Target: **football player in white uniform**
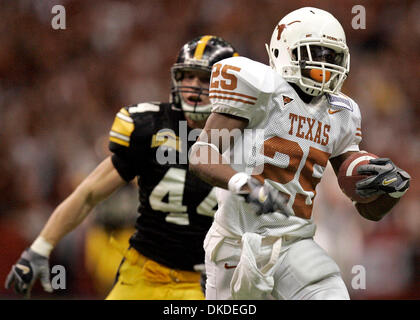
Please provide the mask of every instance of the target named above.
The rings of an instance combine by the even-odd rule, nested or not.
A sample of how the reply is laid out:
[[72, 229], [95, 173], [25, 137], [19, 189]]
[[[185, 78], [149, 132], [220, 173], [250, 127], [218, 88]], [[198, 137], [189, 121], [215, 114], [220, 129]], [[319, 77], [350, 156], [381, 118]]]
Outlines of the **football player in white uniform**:
[[[354, 101], [339, 91], [349, 71], [350, 57], [342, 25], [329, 13], [319, 9], [307, 7], [289, 13], [275, 27], [268, 50], [270, 66], [242, 57], [227, 58], [214, 65], [210, 86], [212, 112], [201, 135], [192, 150], [190, 157], [190, 169], [207, 182], [218, 187], [219, 207], [205, 241], [207, 282], [206, 287], [206, 299], [350, 299], [337, 264], [313, 240], [315, 228], [311, 214], [317, 187], [329, 160], [337, 174], [341, 163], [353, 153], [359, 151], [359, 144], [362, 138], [360, 109]], [[375, 159], [360, 169], [371, 176], [358, 184], [358, 193], [365, 196], [380, 195], [378, 199], [367, 204], [355, 203], [358, 212], [367, 219], [378, 220], [395, 205], [408, 188], [410, 176], [387, 159]], [[381, 183], [385, 177], [394, 179], [385, 187]], [[235, 130], [243, 133], [241, 140], [231, 134]], [[220, 135], [214, 135], [215, 129], [219, 129]], [[236, 157], [240, 151], [244, 151], [241, 157]], [[230, 145], [223, 142], [230, 138]]]

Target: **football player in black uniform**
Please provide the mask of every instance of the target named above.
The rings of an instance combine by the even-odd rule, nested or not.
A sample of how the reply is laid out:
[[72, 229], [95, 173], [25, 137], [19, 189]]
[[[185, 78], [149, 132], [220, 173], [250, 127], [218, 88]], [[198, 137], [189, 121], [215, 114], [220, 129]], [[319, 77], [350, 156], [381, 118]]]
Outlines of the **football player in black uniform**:
[[212, 64], [220, 60], [237, 55], [235, 49], [223, 39], [213, 36], [201, 36], [183, 46], [171, 71], [173, 85], [171, 103], [152, 102], [123, 107], [117, 114], [111, 129], [109, 147], [113, 155], [104, 160], [76, 189], [73, 193], [57, 207], [38, 237], [30, 247], [24, 251], [6, 279], [6, 288], [14, 288], [16, 292], [28, 296], [35, 281], [39, 278], [45, 290], [52, 291], [49, 275], [49, 254], [61, 238], [78, 226], [94, 207], [116, 190], [137, 177], [140, 203], [136, 228], [118, 271], [116, 281], [107, 299], [170, 299], [174, 300], [191, 299], [205, 299], [200, 284], [200, 267], [204, 262], [203, 240], [211, 223], [217, 204], [214, 189], [188, 172], [188, 152], [205, 123], [211, 107], [208, 95]]

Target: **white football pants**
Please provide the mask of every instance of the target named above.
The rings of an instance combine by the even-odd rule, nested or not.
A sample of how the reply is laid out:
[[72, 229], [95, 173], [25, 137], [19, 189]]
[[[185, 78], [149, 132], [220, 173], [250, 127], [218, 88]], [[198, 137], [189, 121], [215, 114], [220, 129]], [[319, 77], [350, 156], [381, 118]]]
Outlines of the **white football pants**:
[[314, 242], [312, 238], [299, 240], [283, 240], [279, 252], [275, 253], [273, 242], [258, 242], [258, 238], [250, 237], [247, 241], [224, 237], [219, 234], [210, 232], [206, 238], [204, 245], [206, 252], [206, 271], [207, 275], [206, 290], [206, 299], [210, 300], [245, 299], [312, 300], [349, 300], [349, 295], [347, 289], [341, 277], [339, 268], [323, 249]]

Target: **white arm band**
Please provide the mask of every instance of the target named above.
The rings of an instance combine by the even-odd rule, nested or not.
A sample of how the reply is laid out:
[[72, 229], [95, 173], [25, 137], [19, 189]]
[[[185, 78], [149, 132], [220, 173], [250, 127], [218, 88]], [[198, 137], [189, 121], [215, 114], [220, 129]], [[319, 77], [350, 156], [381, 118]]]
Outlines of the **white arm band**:
[[208, 146], [219, 153], [220, 153], [220, 152], [217, 146], [211, 143], [209, 143], [202, 141], [198, 141], [194, 143], [193, 148], [195, 145], [195, 149], [196, 148], [200, 146]]
[[228, 189], [232, 192], [236, 194], [243, 194], [247, 192], [241, 191], [241, 189], [247, 182], [250, 176], [247, 174], [243, 172], [239, 172], [237, 173], [231, 177], [228, 183]]
[[[219, 154], [220, 154], [219, 150], [217, 146], [213, 144], [201, 141], [196, 141], [192, 146], [189, 151], [188, 158], [190, 163], [193, 164], [197, 164], [201, 163], [200, 158], [196, 158], [196, 154], [198, 150], [201, 146], [205, 146], [209, 147], [215, 151]], [[207, 161], [203, 163], [207, 164], [208, 161], [207, 158], [201, 161]]]
[[39, 236], [30, 247], [31, 249], [32, 250], [40, 255], [47, 257], [49, 257], [51, 252], [53, 249], [54, 248], [52, 244], [51, 244], [43, 238], [44, 237]]

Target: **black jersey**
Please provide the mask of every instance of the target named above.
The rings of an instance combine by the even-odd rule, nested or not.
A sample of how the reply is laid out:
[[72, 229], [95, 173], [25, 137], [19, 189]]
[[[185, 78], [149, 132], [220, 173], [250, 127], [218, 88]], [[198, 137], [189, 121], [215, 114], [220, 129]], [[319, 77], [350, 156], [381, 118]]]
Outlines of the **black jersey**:
[[204, 263], [203, 240], [213, 220], [213, 216], [217, 208], [217, 201], [214, 188], [189, 172], [187, 161], [188, 151], [195, 141], [198, 133], [187, 127], [183, 112], [173, 108], [170, 103], [144, 103], [123, 108], [116, 115], [110, 134], [110, 141], [109, 148], [113, 153], [112, 160], [113, 164], [123, 179], [129, 181], [137, 176], [138, 180], [140, 205], [138, 211], [140, 215], [136, 222], [136, 233], [130, 238], [130, 245], [146, 256], [171, 268], [186, 270], [193, 270], [194, 265]]

